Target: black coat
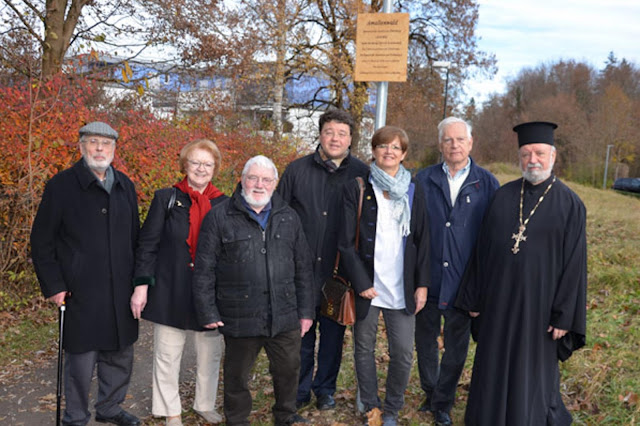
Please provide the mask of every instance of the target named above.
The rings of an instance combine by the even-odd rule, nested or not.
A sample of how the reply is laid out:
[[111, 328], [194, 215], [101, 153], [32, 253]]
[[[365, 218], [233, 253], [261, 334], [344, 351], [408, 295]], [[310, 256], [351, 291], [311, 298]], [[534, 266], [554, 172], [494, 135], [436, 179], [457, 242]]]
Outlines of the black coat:
[[322, 284], [332, 273], [337, 252], [338, 235], [343, 214], [342, 209], [342, 200], [345, 183], [354, 179], [358, 176], [365, 177], [369, 171], [369, 166], [349, 154], [342, 162], [340, 166], [334, 173], [330, 173], [325, 167], [317, 149], [315, 153], [293, 161], [286, 169], [281, 178], [277, 191], [284, 199], [297, 213], [300, 218], [306, 237], [312, 252], [316, 304], [320, 305]]
[[315, 314], [312, 289], [312, 277], [309, 249], [297, 214], [274, 192], [272, 199], [272, 209], [264, 232], [256, 220], [250, 216], [243, 202], [239, 184], [231, 199], [226, 200], [210, 211], [205, 218], [200, 231], [193, 280], [194, 300], [198, 319], [201, 326], [223, 320], [224, 326], [219, 329], [224, 335], [232, 337], [273, 337], [283, 332], [299, 329], [299, 319], [313, 319]]
[[[365, 181], [365, 188], [361, 220], [360, 221], [359, 250], [355, 251], [355, 239], [359, 193], [359, 185], [355, 179], [346, 185], [344, 193], [344, 217], [339, 247], [342, 256], [341, 261], [345, 268], [346, 275], [353, 287], [356, 294], [356, 316], [359, 321], [367, 315], [371, 300], [360, 297], [359, 293], [373, 287], [374, 261], [377, 215], [377, 202], [373, 189], [368, 177]], [[412, 180], [413, 199], [411, 205], [410, 233], [406, 238], [404, 257], [404, 283], [405, 309], [407, 313], [413, 315], [416, 309], [414, 296], [415, 290], [419, 287], [428, 287], [430, 278], [429, 271], [429, 231], [425, 201], [424, 192], [418, 183]]]
[[110, 194], [103, 188], [89, 168], [80, 160], [71, 168], [57, 174], [47, 184], [32, 228], [31, 245], [33, 262], [44, 296], [48, 297], [63, 291], [72, 292], [71, 297], [67, 299], [64, 335], [64, 348], [70, 352], [79, 353], [97, 350], [104, 351], [121, 349], [134, 343], [138, 336], [138, 322], [134, 319], [130, 308], [135, 244], [139, 228], [137, 201], [134, 185], [123, 173], [114, 170], [114, 182]]
[[[587, 267], [586, 209], [579, 197], [559, 179], [554, 183], [526, 225], [525, 240], [520, 243], [518, 252], [514, 255], [514, 235], [518, 234], [522, 183], [522, 177], [498, 189], [487, 211], [471, 258], [461, 284], [455, 306], [463, 310], [479, 312], [477, 322], [477, 344], [465, 418], [465, 425], [492, 426], [529, 425], [570, 425], [571, 417], [564, 405], [560, 394], [558, 360], [565, 360], [576, 350], [584, 346], [586, 337]], [[553, 178], [535, 185], [525, 182], [523, 198], [523, 221], [527, 218]], [[547, 330], [549, 326], [569, 331], [563, 338], [555, 341]]]
[[[204, 330], [197, 321], [193, 304], [192, 289], [192, 263], [187, 242], [189, 231], [189, 213], [192, 202], [188, 195], [176, 188], [165, 188], [156, 191], [146, 219], [139, 236], [136, 257], [135, 279], [136, 284], [147, 283], [154, 283], [148, 290], [148, 299], [142, 315], [144, 319], [157, 323], [185, 330]], [[170, 210], [167, 205], [174, 190], [177, 197]], [[212, 207], [224, 200], [227, 196], [221, 196], [211, 200]]]

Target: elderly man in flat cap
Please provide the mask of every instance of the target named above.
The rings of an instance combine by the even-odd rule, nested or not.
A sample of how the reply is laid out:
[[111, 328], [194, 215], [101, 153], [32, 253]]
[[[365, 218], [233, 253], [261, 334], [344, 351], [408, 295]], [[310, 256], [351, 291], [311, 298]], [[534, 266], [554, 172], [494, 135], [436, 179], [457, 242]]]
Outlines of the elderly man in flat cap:
[[570, 425], [573, 419], [561, 399], [558, 360], [564, 361], [585, 344], [586, 324], [586, 210], [580, 198], [552, 173], [556, 155], [553, 139], [554, 123], [532, 122], [515, 126], [514, 131], [518, 133], [520, 163], [523, 177], [498, 189], [487, 212], [477, 240], [476, 249], [465, 274], [456, 302], [457, 307], [470, 313], [477, 323], [477, 346], [465, 419], [465, 425]]
[[79, 129], [79, 147], [82, 157], [74, 166], [55, 175], [46, 185], [31, 233], [32, 258], [44, 297], [59, 306], [66, 305], [63, 346], [65, 355], [64, 384], [66, 404], [63, 419], [63, 425], [86, 425], [92, 416], [89, 410], [89, 392], [93, 371], [97, 365], [98, 389], [95, 420], [99, 422], [121, 425], [139, 425], [139, 419], [123, 410], [119, 405], [124, 401], [131, 374], [133, 359], [133, 344], [138, 338], [138, 322], [134, 319], [130, 306], [135, 244], [139, 228], [137, 200], [134, 185], [128, 177], [111, 166], [119, 134], [105, 122], [92, 122]]

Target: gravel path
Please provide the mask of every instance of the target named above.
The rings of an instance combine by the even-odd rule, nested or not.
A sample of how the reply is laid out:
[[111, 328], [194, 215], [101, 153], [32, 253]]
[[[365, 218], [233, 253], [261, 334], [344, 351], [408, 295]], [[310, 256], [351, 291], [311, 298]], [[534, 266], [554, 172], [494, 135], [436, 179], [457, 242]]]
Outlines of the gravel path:
[[[21, 375], [15, 375], [11, 382], [0, 387], [0, 425], [22, 425], [26, 426], [55, 425], [57, 359], [50, 354], [39, 353], [33, 356], [44, 356], [51, 358], [50, 362], [46, 362], [42, 368], [34, 368]], [[140, 326], [140, 336], [135, 345], [135, 352], [133, 374], [125, 402], [122, 404], [123, 408], [141, 418], [150, 417], [151, 411], [151, 385], [153, 334], [152, 323], [142, 320]], [[188, 339], [182, 361], [181, 376], [181, 383], [194, 380], [195, 353], [191, 339]], [[95, 399], [97, 392], [97, 382], [95, 376], [92, 384], [90, 408], [92, 419], [88, 425], [103, 425], [93, 420]]]

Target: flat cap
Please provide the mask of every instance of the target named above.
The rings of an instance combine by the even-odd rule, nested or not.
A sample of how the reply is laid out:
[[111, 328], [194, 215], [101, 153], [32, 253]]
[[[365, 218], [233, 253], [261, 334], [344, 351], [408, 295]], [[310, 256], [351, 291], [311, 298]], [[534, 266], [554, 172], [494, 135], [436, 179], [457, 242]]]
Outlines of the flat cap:
[[518, 140], [519, 148], [526, 144], [537, 143], [542, 143], [552, 145], [554, 145], [554, 130], [558, 127], [557, 124], [549, 122], [536, 121], [534, 122], [530, 122], [519, 124], [512, 129], [518, 134]]
[[112, 128], [109, 124], [98, 121], [90, 122], [79, 129], [79, 133], [80, 137], [87, 135], [94, 135], [101, 136], [118, 140], [118, 132]]

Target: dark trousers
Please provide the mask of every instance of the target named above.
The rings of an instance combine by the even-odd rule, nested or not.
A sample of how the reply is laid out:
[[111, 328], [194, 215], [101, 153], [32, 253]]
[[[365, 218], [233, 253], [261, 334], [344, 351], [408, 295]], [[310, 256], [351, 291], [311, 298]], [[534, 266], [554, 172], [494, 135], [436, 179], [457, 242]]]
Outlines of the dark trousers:
[[273, 412], [276, 426], [289, 424], [290, 419], [296, 412], [296, 396], [300, 362], [300, 329], [287, 332], [281, 333], [274, 337], [259, 337], [237, 338], [225, 336], [224, 381], [224, 411], [227, 425], [249, 425], [249, 417], [252, 407], [252, 399], [248, 384], [252, 369], [260, 350], [264, 348], [269, 361], [269, 369], [273, 382], [275, 401]]
[[[297, 401], [308, 402], [311, 397], [311, 390], [317, 397], [323, 395], [333, 395], [336, 390], [336, 383], [341, 364], [344, 334], [346, 327], [341, 325], [334, 321], [321, 315], [318, 308], [316, 318], [310, 329], [302, 339], [300, 354], [301, 363], [297, 397]], [[317, 368], [314, 375], [316, 339], [316, 325], [319, 330], [319, 337], [317, 361]]]
[[[470, 318], [466, 313], [455, 309], [440, 310], [435, 302], [427, 302], [425, 308], [417, 314], [416, 321], [415, 339], [421, 387], [425, 393], [427, 399], [431, 401], [431, 409], [449, 412], [453, 406], [458, 382], [464, 366], [469, 345], [470, 327]], [[444, 344], [445, 350], [440, 362], [437, 338], [440, 334], [441, 326], [441, 318], [444, 318]]]
[[97, 364], [98, 392], [97, 401], [95, 406], [97, 415], [108, 417], [114, 416], [121, 411], [120, 404], [124, 401], [129, 383], [133, 364], [133, 345], [117, 351], [93, 351], [82, 353], [75, 353], [65, 352], [65, 367], [64, 371], [65, 391], [65, 409], [62, 421], [64, 425], [86, 425], [92, 416], [88, 409], [89, 401], [89, 392], [94, 369]]

